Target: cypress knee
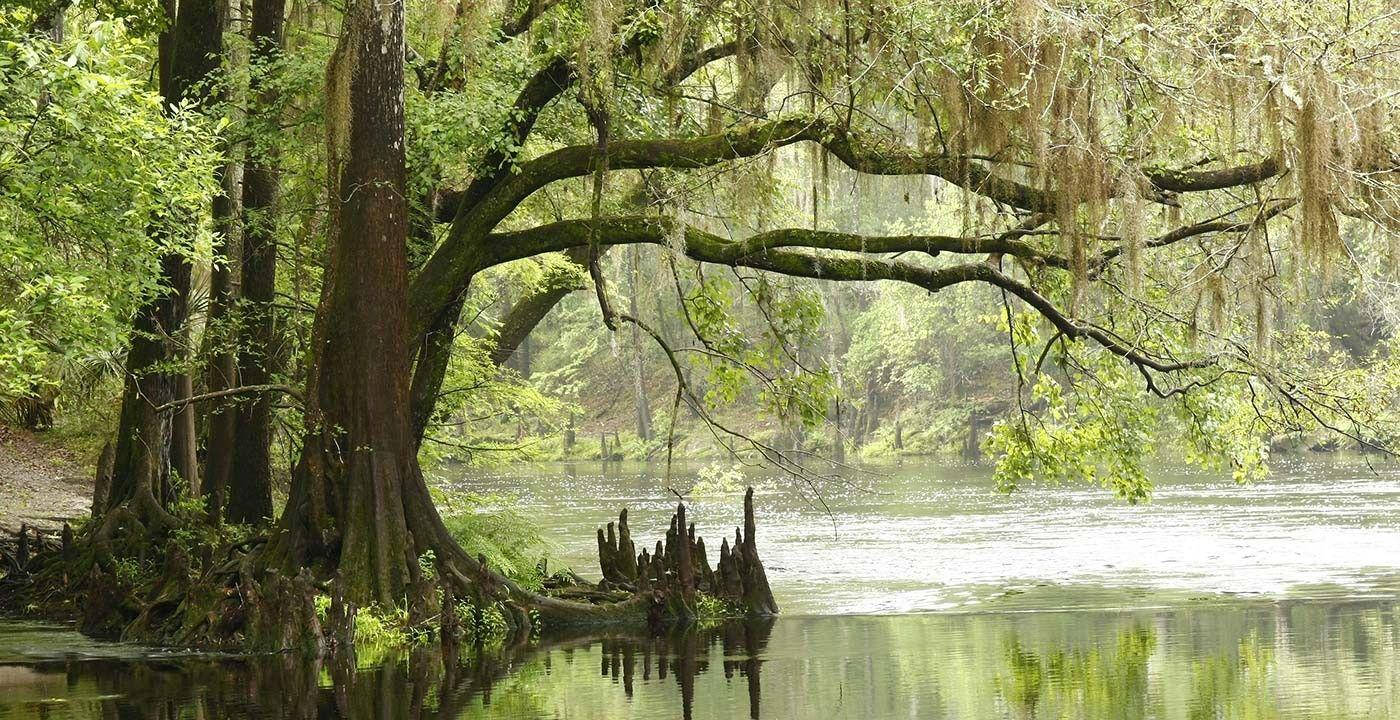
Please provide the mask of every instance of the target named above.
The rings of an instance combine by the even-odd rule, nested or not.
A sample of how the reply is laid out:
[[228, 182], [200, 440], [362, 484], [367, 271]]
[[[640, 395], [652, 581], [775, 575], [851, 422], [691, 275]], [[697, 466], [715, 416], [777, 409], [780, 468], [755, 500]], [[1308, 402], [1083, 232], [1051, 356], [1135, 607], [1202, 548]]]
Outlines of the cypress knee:
[[115, 455], [113, 443], [109, 440], [105, 443], [98, 460], [94, 487], [93, 502], [91, 513], [94, 518], [100, 515], [106, 508], [115, 465]]
[[696, 577], [696, 588], [714, 594], [714, 573], [708, 563], [704, 541], [702, 537], [696, 539], [693, 551], [694, 566], [697, 572]]
[[745, 496], [745, 535], [743, 544], [738, 550], [742, 558], [743, 576], [743, 603], [748, 615], [772, 615], [778, 612], [763, 566], [756, 549], [756, 525], [753, 504], [753, 488], [749, 487]]
[[611, 548], [605, 536], [605, 530], [600, 526], [597, 530], [597, 543], [600, 568], [604, 581], [611, 581], [614, 575], [613, 570], [612, 555]]
[[617, 568], [620, 577], [630, 581], [636, 581], [638, 574], [638, 567], [636, 561], [636, 551], [627, 522], [627, 511], [624, 507], [620, 513], [618, 523]]
[[677, 512], [673, 520], [673, 526], [676, 536], [676, 549], [675, 566], [677, 570], [676, 580], [679, 587], [680, 606], [675, 608], [675, 616], [685, 619], [693, 617], [695, 604], [694, 574], [688, 538], [683, 535], [686, 525], [685, 508], [683, 504], [678, 504]]

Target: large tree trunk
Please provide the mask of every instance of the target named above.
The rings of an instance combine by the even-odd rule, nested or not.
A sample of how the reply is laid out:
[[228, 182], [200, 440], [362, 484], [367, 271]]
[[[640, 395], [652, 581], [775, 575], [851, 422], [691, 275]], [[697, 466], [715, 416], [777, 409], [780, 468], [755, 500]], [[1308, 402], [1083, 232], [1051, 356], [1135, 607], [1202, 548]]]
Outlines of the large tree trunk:
[[[172, 417], [156, 409], [178, 398], [182, 382], [178, 374], [161, 367], [180, 359], [179, 339], [187, 316], [191, 268], [187, 260], [176, 252], [161, 257], [162, 286], [169, 289], [144, 303], [134, 319], [132, 337], [126, 365], [126, 380], [116, 446], [112, 485], [106, 502], [109, 510], [133, 500], [141, 512], [159, 515], [159, 508], [170, 501], [170, 484]], [[204, 101], [205, 82], [218, 67], [221, 38], [216, 0], [186, 0], [179, 8], [172, 30], [163, 35], [159, 44], [160, 92], [171, 106], [188, 100]], [[187, 453], [194, 443], [193, 437], [182, 437], [180, 448]], [[194, 208], [177, 208], [176, 212], [194, 214]], [[182, 423], [182, 435], [189, 432], [188, 424]]]
[[[205, 373], [206, 388], [210, 393], [237, 387], [233, 310], [239, 295], [238, 277], [242, 261], [242, 190], [244, 143], [236, 142], [228, 146], [229, 160], [220, 171], [221, 194], [214, 199], [212, 211], [215, 239], [215, 255], [223, 260], [212, 264], [210, 282], [210, 305], [204, 341], [208, 363]], [[210, 517], [218, 521], [224, 517], [228, 486], [234, 458], [235, 400], [210, 402], [203, 406], [203, 418], [206, 431], [202, 489]], [[223, 29], [243, 27], [243, 8], [240, 0], [226, 0], [221, 4]], [[238, 109], [245, 99], [244, 94], [235, 90], [224, 97], [231, 107], [230, 118], [246, 118]], [[247, 71], [247, 57], [241, 53], [228, 52], [226, 57], [231, 69]]]
[[[245, 170], [243, 200], [245, 233], [242, 260], [242, 287], [246, 314], [247, 340], [238, 356], [238, 376], [243, 386], [269, 385], [278, 358], [275, 316], [276, 242], [273, 217], [279, 190], [276, 146], [270, 143], [251, 154]], [[272, 516], [271, 482], [272, 396], [261, 392], [238, 406], [234, 439], [235, 457], [228, 495], [227, 516], [231, 522], [260, 523]], [[255, 0], [252, 16], [250, 65], [261, 70], [253, 76], [250, 90], [254, 99], [253, 117], [273, 116], [278, 94], [274, 85], [266, 75], [282, 49], [285, 0]]]
[[[168, 484], [169, 460], [169, 416], [157, 413], [154, 408], [172, 401], [176, 393], [176, 377], [150, 368], [168, 361], [171, 356], [170, 340], [184, 320], [184, 293], [189, 285], [188, 265], [179, 257], [167, 256], [161, 260], [162, 278], [170, 290], [146, 302], [137, 312], [126, 362], [125, 386], [115, 450], [112, 480], [106, 500], [106, 509], [112, 509], [143, 493], [150, 494], [153, 501], [160, 498], [162, 488]], [[148, 445], [145, 438], [155, 438], [155, 445]], [[143, 474], [148, 467], [155, 475]]]
[[[225, 261], [216, 263], [211, 272], [210, 305], [206, 346], [209, 350], [209, 362], [206, 372], [207, 390], [215, 392], [234, 387], [236, 383], [235, 360], [229, 335], [232, 308], [236, 298], [235, 268], [242, 260], [238, 218], [242, 179], [242, 167], [239, 161], [229, 161], [222, 170], [220, 179], [223, 194], [215, 199], [213, 209], [216, 244], [215, 253]], [[205, 419], [207, 430], [203, 486], [210, 518], [223, 518], [234, 451], [235, 415], [233, 405], [228, 402], [215, 402], [207, 405]]]
[[327, 108], [333, 229], [317, 328], [316, 347], [306, 401], [308, 433], [283, 522], [284, 536], [276, 552], [294, 566], [321, 561], [338, 577], [338, 591], [353, 604], [403, 604], [414, 556], [405, 509], [405, 483], [422, 483], [408, 416], [407, 279], [403, 104], [403, 7], [399, 3], [353, 0], [347, 8], [342, 35], [327, 74]]
[[[328, 69], [327, 116], [333, 226], [313, 340], [314, 353], [306, 396], [307, 434], [286, 509], [262, 562], [287, 578], [308, 567], [334, 579], [334, 593], [350, 605], [405, 605], [411, 586], [421, 590], [417, 557], [432, 549], [443, 580], [464, 594], [490, 601], [514, 599], [529, 603], [544, 618], [594, 619], [636, 612], [642, 601], [600, 607], [532, 595], [486, 568], [458, 547], [441, 520], [421, 474], [410, 422], [406, 245], [408, 216], [404, 193], [403, 61], [404, 57], [402, 4], [351, 0], [339, 44]], [[516, 625], [527, 628], [530, 621], [519, 605], [511, 604]]]

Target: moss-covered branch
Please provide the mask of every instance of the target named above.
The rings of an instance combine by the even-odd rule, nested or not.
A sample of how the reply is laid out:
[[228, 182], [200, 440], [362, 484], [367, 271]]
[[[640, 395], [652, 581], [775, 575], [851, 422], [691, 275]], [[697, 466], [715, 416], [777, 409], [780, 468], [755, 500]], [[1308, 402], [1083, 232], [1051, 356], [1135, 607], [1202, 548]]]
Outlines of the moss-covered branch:
[[[873, 175], [931, 175], [1015, 209], [1052, 214], [1056, 208], [1055, 194], [998, 175], [981, 162], [961, 156], [917, 152], [889, 139], [858, 131], [821, 117], [805, 115], [739, 125], [717, 134], [691, 137], [609, 141], [608, 168], [615, 170], [660, 168], [697, 169], [756, 155], [799, 142], [819, 143], [852, 170]], [[449, 235], [411, 284], [410, 304], [414, 333], [421, 334], [427, 323], [460, 290], [479, 267], [487, 235], [527, 197], [553, 182], [588, 175], [596, 166], [597, 146], [589, 144], [564, 147], [518, 166], [518, 171], [499, 180], [469, 207], [456, 214]], [[1190, 191], [1214, 189], [1255, 182], [1277, 173], [1279, 167], [1270, 160], [1254, 165], [1210, 171], [1162, 171], [1149, 175], [1159, 191]]]
[[1156, 168], [1147, 170], [1145, 173], [1154, 186], [1161, 190], [1173, 192], [1198, 192], [1252, 184], [1271, 178], [1281, 173], [1285, 167], [1282, 161], [1277, 158], [1269, 158], [1256, 163], [1208, 170], [1191, 170]]
[[[842, 281], [894, 280], [915, 285], [931, 292], [964, 283], [986, 283], [1012, 293], [1044, 317], [1069, 340], [1089, 339], [1140, 368], [1163, 373], [1214, 365], [1217, 359], [1206, 357], [1184, 361], [1159, 357], [1124, 343], [1105, 331], [1074, 319], [1037, 291], [983, 261], [938, 268], [930, 268], [887, 257], [826, 255], [781, 248], [800, 247], [809, 250], [849, 250], [879, 253], [910, 251], [999, 252], [1065, 268], [1064, 258], [1043, 253], [1012, 238], [953, 238], [942, 236], [904, 236], [872, 237], [794, 229], [772, 231], [756, 235], [744, 241], [730, 241], [695, 227], [684, 228], [686, 255], [695, 260], [809, 278]], [[493, 234], [489, 244], [493, 251], [484, 259], [492, 264], [588, 244], [593, 236], [602, 245], [637, 244], [666, 245], [676, 229], [670, 219], [633, 217], [600, 220], [595, 237], [591, 220], [564, 221], [517, 232]]]

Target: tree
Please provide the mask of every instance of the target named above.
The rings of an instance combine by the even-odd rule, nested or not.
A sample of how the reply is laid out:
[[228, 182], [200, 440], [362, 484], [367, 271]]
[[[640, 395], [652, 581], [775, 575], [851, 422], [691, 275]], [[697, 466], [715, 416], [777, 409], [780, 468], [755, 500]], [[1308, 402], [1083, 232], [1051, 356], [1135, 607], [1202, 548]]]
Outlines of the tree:
[[[278, 152], [274, 144], [265, 144], [246, 166], [243, 189], [244, 237], [242, 252], [242, 293], [248, 331], [238, 358], [238, 380], [244, 386], [264, 386], [270, 384], [278, 364], [275, 308], [277, 250], [275, 229], [272, 219], [279, 189]], [[233, 522], [256, 523], [272, 518], [272, 394], [261, 392], [238, 406], [233, 440], [227, 517]], [[278, 93], [272, 76], [282, 48], [285, 3], [280, 0], [259, 0], [254, 4], [251, 31], [251, 62], [259, 71], [253, 75], [250, 90], [255, 101], [251, 114], [264, 122], [277, 119]]]
[[403, 93], [404, 20], [400, 4], [358, 0], [348, 8], [340, 40], [327, 73], [328, 151], [334, 216], [308, 387], [305, 423], [309, 430], [294, 476], [288, 504], [266, 559], [270, 567], [290, 574], [311, 566], [334, 575], [339, 596], [358, 606], [415, 604], [423, 592], [418, 557], [432, 554], [447, 582], [460, 592], [490, 600], [531, 598], [539, 610], [587, 615], [597, 612], [588, 606], [536, 596], [493, 574], [463, 551], [446, 529], [423, 480], [410, 418], [407, 283], [408, 212], [405, 196]]
[[334, 567], [347, 598], [358, 603], [402, 603], [409, 580], [407, 568], [417, 563], [409, 528], [413, 484], [422, 485], [408, 418], [409, 365], [405, 307], [408, 211], [404, 196], [403, 56], [403, 5], [360, 0], [348, 6], [341, 38], [327, 74], [328, 140], [333, 211], [332, 242], [318, 316], [315, 351], [307, 395], [307, 436], [283, 521], [291, 569], [303, 566], [321, 551], [321, 532], [333, 526], [342, 536]]
[[[827, 105], [819, 111], [768, 119], [737, 119], [729, 129], [709, 134], [574, 144], [525, 161], [487, 192], [465, 193], [447, 235], [410, 286], [415, 330], [451, 297], [459, 297], [483, 269], [545, 251], [610, 242], [679, 245], [673, 238], [684, 234], [686, 254], [706, 262], [830, 280], [894, 279], [932, 290], [963, 284], [985, 284], [1006, 299], [1008, 322], [1016, 328], [1010, 343], [1019, 356], [1033, 343], [1086, 379], [1104, 375], [1083, 353], [1110, 355], [1139, 378], [1150, 394], [1173, 400], [1183, 422], [1194, 429], [1222, 422], [1243, 422], [1252, 438], [1265, 428], [1317, 423], [1352, 433], [1382, 425], [1356, 402], [1318, 404], [1326, 381], [1297, 368], [1279, 368], [1261, 344], [1228, 340], [1215, 348], [1192, 346], [1202, 303], [1184, 315], [1161, 298], [1181, 297], [1169, 277], [1150, 277], [1151, 290], [1137, 290], [1145, 252], [1168, 257], [1169, 268], [1206, 256], [1206, 281], [1238, 287], [1234, 300], [1220, 297], [1217, 306], [1252, 304], [1219, 339], [1242, 329], [1266, 338], [1278, 274], [1264, 268], [1291, 261], [1268, 221], [1300, 216], [1304, 256], [1336, 246], [1335, 212], [1340, 207], [1384, 225], [1394, 162], [1371, 114], [1389, 112], [1368, 69], [1325, 80], [1281, 50], [1269, 18], [1239, 28], [1231, 46], [1256, 54], [1253, 67], [1214, 43], [1215, 20], [1166, 12], [1151, 19], [1158, 32], [1124, 49], [1128, 70], [1108, 72], [1071, 54], [1074, 34], [1040, 6], [997, 14], [971, 44], [948, 43], [927, 29], [970, 22], [962, 9], [928, 6], [906, 15], [845, 11], [834, 15], [859, 37], [900, 37], [885, 47], [837, 41], [837, 35], [754, 37], [773, 65], [788, 63], [800, 76], [784, 89]], [[599, 171], [719, 168], [796, 143], [811, 143], [860, 174], [892, 176], [927, 175], [960, 189], [965, 205], [981, 208], [967, 220], [988, 229], [973, 235], [879, 237], [780, 227], [697, 247], [691, 221], [631, 218], [581, 220], [511, 233], [493, 233], [496, 224], [526, 212], [535, 193]], [[1059, 475], [1070, 466], [1040, 449], [1026, 422], [1005, 426], [997, 441], [1005, 457], [1027, 460], [1002, 464], [1007, 484], [1039, 470]], [[1209, 138], [1199, 133], [1239, 107], [1242, 83], [1252, 83], [1279, 128], [1260, 135], [1270, 154], [1236, 130]], [[1159, 76], [1152, 61], [1172, 43], [1156, 43], [1164, 28], [1218, 73], [1181, 91], [1180, 78]], [[1336, 150], [1337, 129], [1311, 130], [1324, 103], [1333, 124], [1357, 117], [1370, 159], [1348, 165], [1316, 158], [1316, 141]], [[1157, 141], [1162, 123], [1176, 123], [1196, 143], [1212, 145], [1214, 167], [1172, 168], [1162, 160], [1182, 146], [1174, 140]], [[912, 68], [893, 108], [869, 109], [862, 98], [886, 96], [908, 57], [923, 53], [957, 58], [953, 70]], [[1205, 405], [1184, 399], [1271, 394], [1280, 410], [1202, 416]], [[1388, 43], [1381, 35], [1329, 25], [1324, 14], [1309, 19], [1365, 54]], [[1225, 447], [1196, 431], [1192, 435], [1247, 475], [1261, 463], [1258, 450]], [[866, 81], [822, 78], [816, 68], [831, 57], [866, 68]], [[962, 265], [887, 260], [888, 252], [986, 256]], [[1124, 495], [1139, 499], [1146, 489], [1136, 460], [1113, 469]], [[1148, 204], [1201, 213], [1205, 221], [1151, 223], [1143, 217]], [[1091, 7], [1074, 13], [1072, 22], [1111, 34], [1115, 16]], [[1017, 357], [1017, 383], [1038, 396], [1050, 392], [1027, 368]], [[1170, 117], [1159, 110], [1188, 97], [1200, 111], [1189, 118]], [[738, 56], [737, 81], [770, 91], [768, 80], [744, 76], [746, 59]], [[1364, 177], [1357, 200], [1341, 200], [1345, 179]], [[1147, 339], [1138, 327], [1165, 319], [1161, 337]], [[620, 74], [594, 56], [595, 72], [616, 83]], [[1286, 187], [1298, 175], [1309, 201], [1301, 203]], [[896, 130], [912, 123], [922, 136], [910, 144]], [[1234, 188], [1254, 194], [1254, 201], [1229, 202]], [[1024, 326], [1023, 310], [1042, 318], [1043, 326]], [[1143, 231], [1150, 223], [1163, 225], [1155, 237]], [[1305, 98], [1295, 87], [1305, 79], [1311, 89]], [[1329, 189], [1305, 189], [1316, 179]], [[1294, 128], [1296, 145], [1282, 140]], [[1200, 255], [1182, 250], [1196, 242]], [[615, 46], [631, 46], [625, 33]]]
[[60, 397], [78, 407], [105, 375], [120, 374], [121, 353], [136, 307], [164, 290], [150, 269], [162, 252], [197, 256], [197, 234], [153, 238], [146, 229], [167, 222], [167, 197], [208, 197], [214, 157], [212, 129], [196, 115], [179, 108], [171, 113], [137, 73], [142, 42], [116, 22], [96, 22], [83, 33], [68, 33], [62, 42], [25, 36], [7, 22], [0, 24], [0, 43], [5, 44], [0, 70], [8, 90], [0, 104], [0, 140], [7, 149], [0, 177], [0, 340], [0, 398], [44, 405]]
[[[1185, 242], [1213, 236], [1236, 248], [1300, 204], [1294, 198], [1266, 193], [1219, 214], [1212, 193], [1267, 184], [1290, 168], [1283, 146], [1273, 156], [1251, 157], [1246, 143], [1229, 145], [1215, 167], [1168, 168], [1153, 164], [1154, 152], [1140, 149], [1130, 172], [1114, 178], [1098, 123], [1115, 122], [1138, 143], [1129, 119], [1108, 117], [1092, 95], [1095, 67], [1070, 59], [1054, 35], [1041, 31], [1017, 40], [1024, 18], [1006, 17], [983, 42], [1007, 43], [1041, 98], [1031, 111], [1051, 113], [1055, 152], [1037, 153], [1038, 131], [1031, 122], [998, 138], [988, 127], [1000, 120], [995, 107], [967, 110], [966, 102], [990, 103], [964, 86], [936, 96], [910, 91], [911, 102], [935, 104], [929, 129], [944, 135], [925, 147], [912, 147], [853, 116], [862, 88], [835, 83], [847, 100], [820, 111], [740, 121], [716, 132], [670, 137], [614, 138], [590, 109], [598, 140], [570, 145], [519, 161], [505, 174], [490, 166], [444, 205], [456, 207], [449, 231], [410, 282], [398, 247], [365, 246], [346, 231], [394, 221], [384, 237], [403, 237], [404, 207], [365, 188], [372, 179], [392, 188], [399, 182], [388, 169], [356, 157], [358, 147], [397, 148], [392, 133], [350, 143], [341, 187], [360, 188], [344, 202], [319, 321], [323, 322], [313, 383], [322, 413], [310, 425], [320, 429], [303, 454], [291, 508], [283, 520], [301, 547], [312, 548], [331, 519], [345, 538], [338, 565], [353, 599], [398, 602], [410, 580], [413, 555], [430, 549], [464, 574], [478, 570], [441, 533], [399, 423], [409, 365], [394, 337], [401, 331], [420, 346], [442, 317], [455, 318], [475, 276], [495, 265], [574, 248], [643, 243], [669, 247], [703, 263], [827, 281], [898, 281], [932, 292], [969, 283], [988, 286], [1004, 297], [1013, 344], [1026, 345], [1032, 312], [1069, 363], [1084, 363], [1087, 344], [1101, 375], [1113, 366], [1138, 375], [1146, 388], [1197, 421], [1219, 421], [1192, 400], [1236, 379], [1289, 405], [1332, 417], [1354, 417], [1358, 404], [1322, 402], [1305, 374], [1289, 375], [1246, 346], [1202, 347], [1128, 331], [1142, 297], [1120, 290], [1132, 276], [1122, 265], [1141, 262], [1140, 253], [1179, 250]], [[995, 209], [1006, 218], [972, 234], [862, 235], [811, 228], [779, 227], [728, 238], [682, 219], [660, 216], [604, 217], [595, 185], [591, 217], [501, 232], [496, 226], [524, 209], [532, 196], [556, 183], [631, 170], [704, 169], [765, 155], [797, 143], [812, 143], [855, 171], [873, 175], [928, 175]], [[1197, 194], [1214, 218], [1171, 225], [1155, 236], [1133, 229], [1107, 238], [1097, 231], [1115, 215], [1128, 215], [1147, 202], [1186, 209]], [[692, 409], [708, 417], [705, 401], [686, 386], [679, 353], [638, 317], [608, 309], [606, 288], [598, 289], [606, 321], [633, 324], [660, 344]], [[846, 16], [843, 21], [866, 23], [869, 33], [905, 30], [918, 42], [937, 42], [928, 18]], [[558, 95], [534, 92], [533, 80], [517, 100], [503, 134], [520, 138], [521, 122]], [[613, 58], [591, 51], [572, 72], [590, 83], [619, 82]], [[351, 81], [350, 132], [368, 132], [354, 114], [377, 106]], [[1126, 497], [1142, 497], [1144, 481], [1125, 463], [1114, 476]], [[773, 448], [735, 434], [737, 439], [782, 466], [801, 471], [805, 466]], [[831, 49], [817, 45], [807, 57], [779, 38], [764, 38], [801, 67]], [[753, 370], [756, 361], [735, 345], [721, 349], [718, 361]], [[1021, 77], [1015, 70], [981, 58], [975, 71], [1001, 79]], [[801, 394], [791, 379], [758, 373], [782, 398]], [[343, 260], [351, 248], [359, 261], [373, 258], [374, 278]], [[1001, 439], [1035, 445], [1035, 436], [1010, 429]], [[373, 344], [345, 347], [348, 325]], [[1091, 282], [1106, 288], [1095, 308], [1086, 296]], [[585, 106], [605, 95], [584, 85]], [[323, 521], [314, 509], [321, 497], [331, 498]], [[390, 172], [388, 176], [356, 176], [359, 167]], [[1080, 21], [1114, 23], [1113, 18], [1089, 13]], [[889, 256], [897, 252], [938, 259], [931, 262]], [[1025, 59], [1026, 47], [1038, 44], [1041, 55]], [[535, 76], [558, 76], [553, 62]], [[590, 48], [609, 47], [608, 40], [593, 37]], [[971, 257], [969, 261], [942, 262], [942, 256]], [[419, 372], [431, 366], [420, 349]], [[1019, 168], [1041, 166], [1039, 178]], [[399, 308], [401, 281], [408, 304]], [[625, 35], [615, 46], [635, 47]], [[375, 461], [357, 455], [370, 447]], [[935, 71], [929, 83], [947, 81]]]
[[[184, 472], [184, 481], [195, 484], [193, 421], [188, 407], [167, 408], [189, 392], [188, 372], [172, 368], [184, 360], [185, 323], [188, 316], [191, 266], [189, 259], [179, 252], [168, 252], [161, 257], [161, 286], [167, 290], [152, 297], [136, 312], [126, 362], [126, 379], [116, 443], [115, 465], [107, 501], [109, 527], [129, 514], [111, 512], [129, 504], [136, 520], [166, 526], [174, 521], [164, 507], [174, 498], [169, 475], [171, 464]], [[207, 88], [219, 61], [220, 27], [216, 3], [211, 0], [191, 0], [181, 4], [170, 31], [159, 41], [160, 93], [168, 105], [199, 105], [207, 101]], [[157, 234], [180, 232], [181, 219], [195, 217], [196, 208], [177, 204], [185, 198], [176, 196], [167, 216], [171, 224], [151, 228]], [[172, 424], [172, 408], [182, 420]]]

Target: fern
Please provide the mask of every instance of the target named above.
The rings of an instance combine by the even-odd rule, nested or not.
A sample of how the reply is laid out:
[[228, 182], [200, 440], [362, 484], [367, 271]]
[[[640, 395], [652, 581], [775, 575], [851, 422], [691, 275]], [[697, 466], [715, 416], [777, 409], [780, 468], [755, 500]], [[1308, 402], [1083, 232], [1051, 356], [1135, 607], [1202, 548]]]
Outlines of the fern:
[[529, 589], [539, 589], [543, 580], [541, 561], [555, 548], [544, 537], [539, 527], [513, 508], [514, 499], [495, 495], [485, 495], [439, 486], [433, 489], [434, 500], [443, 516], [444, 524], [464, 550], [474, 557], [483, 557], [491, 568]]

